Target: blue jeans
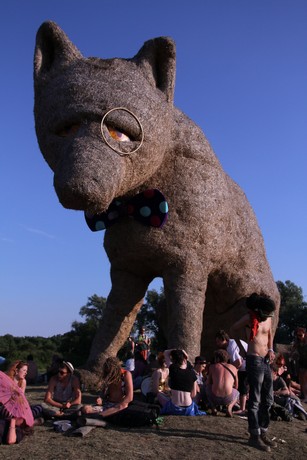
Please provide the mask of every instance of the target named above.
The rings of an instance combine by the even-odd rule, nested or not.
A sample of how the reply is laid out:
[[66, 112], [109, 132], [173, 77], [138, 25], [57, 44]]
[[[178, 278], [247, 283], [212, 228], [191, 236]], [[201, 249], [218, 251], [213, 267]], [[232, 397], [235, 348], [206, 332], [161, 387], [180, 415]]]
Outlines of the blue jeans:
[[249, 385], [250, 387], [249, 391], [248, 410], [248, 425], [250, 434], [256, 435], [261, 433], [261, 431], [266, 431], [270, 421], [270, 409], [273, 402], [273, 385], [271, 369], [269, 364], [265, 362], [265, 358], [259, 356], [247, 355], [246, 360], [246, 367]]

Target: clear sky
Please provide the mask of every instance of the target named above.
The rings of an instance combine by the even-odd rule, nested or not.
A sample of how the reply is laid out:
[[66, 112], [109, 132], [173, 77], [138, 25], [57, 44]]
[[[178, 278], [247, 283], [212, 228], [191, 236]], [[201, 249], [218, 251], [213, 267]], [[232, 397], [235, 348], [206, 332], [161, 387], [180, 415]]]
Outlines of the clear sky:
[[[58, 23], [85, 56], [114, 57], [133, 57], [146, 40], [162, 35], [174, 37], [177, 47], [177, 72], [175, 104], [202, 128], [226, 171], [244, 190], [256, 213], [264, 238], [268, 257], [275, 280], [291, 280], [307, 293], [306, 267], [307, 203], [307, 4], [306, 0], [136, 0], [54, 0], [47, 2], [40, 0], [11, 0], [1, 3], [0, 33], [1, 59], [1, 149], [0, 178], [1, 182], [0, 261], [0, 334], [49, 336], [69, 331], [73, 320], [80, 320], [79, 310], [93, 293], [107, 297], [110, 287], [109, 264], [102, 246], [103, 232], [93, 233], [86, 227], [82, 213], [62, 208], [53, 189], [53, 177], [38, 148], [34, 129], [33, 108], [33, 56], [36, 31], [43, 21], [50, 19]], [[150, 286], [159, 289], [161, 283], [158, 279]]]

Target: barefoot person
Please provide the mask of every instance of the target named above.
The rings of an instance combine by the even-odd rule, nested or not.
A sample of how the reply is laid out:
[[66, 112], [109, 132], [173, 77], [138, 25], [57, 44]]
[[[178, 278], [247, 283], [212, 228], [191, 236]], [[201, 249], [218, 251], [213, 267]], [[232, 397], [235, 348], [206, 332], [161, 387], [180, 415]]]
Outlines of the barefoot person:
[[264, 451], [270, 451], [270, 447], [277, 447], [277, 444], [269, 439], [266, 433], [269, 425], [270, 417], [270, 408], [273, 402], [273, 387], [272, 376], [270, 365], [274, 360], [273, 342], [271, 318], [275, 310], [275, 303], [269, 298], [255, 293], [246, 299], [246, 304], [249, 312], [231, 327], [231, 333], [234, 334], [244, 327], [248, 333], [248, 346], [246, 360], [246, 365], [249, 384], [248, 417], [249, 432], [250, 434], [249, 445]]

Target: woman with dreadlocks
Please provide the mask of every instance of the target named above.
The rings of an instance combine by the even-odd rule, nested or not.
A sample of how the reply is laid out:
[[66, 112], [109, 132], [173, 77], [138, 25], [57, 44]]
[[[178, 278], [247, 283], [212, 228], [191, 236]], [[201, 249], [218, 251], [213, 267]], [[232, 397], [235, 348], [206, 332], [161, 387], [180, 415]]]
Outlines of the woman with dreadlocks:
[[102, 382], [102, 397], [96, 398], [97, 406], [84, 405], [81, 411], [86, 414], [90, 413], [97, 412], [103, 417], [107, 417], [116, 413], [128, 407], [128, 405], [133, 399], [133, 387], [132, 376], [130, 372], [121, 368], [120, 361], [116, 358], [110, 357], [106, 359], [103, 365], [101, 374]]

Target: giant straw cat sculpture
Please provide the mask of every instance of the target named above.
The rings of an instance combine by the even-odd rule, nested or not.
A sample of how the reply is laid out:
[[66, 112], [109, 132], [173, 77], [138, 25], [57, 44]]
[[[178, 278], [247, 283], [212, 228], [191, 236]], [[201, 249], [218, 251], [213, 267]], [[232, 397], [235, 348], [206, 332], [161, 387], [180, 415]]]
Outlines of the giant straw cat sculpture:
[[[156, 277], [163, 277], [166, 300], [162, 321], [169, 347], [183, 347], [192, 357], [213, 347], [216, 329], [226, 329], [245, 312], [244, 299], [254, 292], [270, 295], [279, 307], [279, 295], [266, 258], [263, 240], [254, 213], [243, 192], [224, 171], [200, 128], [173, 105], [175, 77], [175, 43], [169, 38], [161, 37], [147, 41], [132, 59], [114, 59], [84, 58], [60, 28], [53, 22], [45, 22], [38, 31], [35, 52], [34, 74], [35, 84], [35, 119], [38, 142], [44, 157], [54, 173], [54, 186], [60, 201], [64, 207], [87, 212], [88, 223], [93, 230], [109, 227], [105, 232], [104, 246], [110, 261], [112, 286], [102, 324], [93, 342], [89, 362], [98, 356], [115, 355], [128, 336], [149, 284]], [[131, 217], [132, 209], [142, 218], [138, 220]], [[154, 211], [149, 204], [153, 196]], [[118, 214], [122, 217], [113, 221]]]

